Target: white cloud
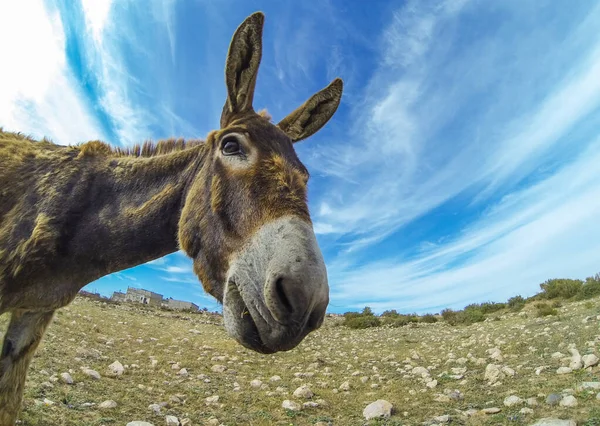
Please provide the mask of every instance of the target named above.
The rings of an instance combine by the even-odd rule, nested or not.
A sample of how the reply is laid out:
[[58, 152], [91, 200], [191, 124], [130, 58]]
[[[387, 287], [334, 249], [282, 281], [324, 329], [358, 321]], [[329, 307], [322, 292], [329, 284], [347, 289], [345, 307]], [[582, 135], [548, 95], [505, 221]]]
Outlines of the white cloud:
[[389, 259], [369, 263], [359, 269], [349, 269], [347, 265], [330, 268], [330, 279], [336, 283], [331, 297], [334, 304], [344, 303], [359, 308], [368, 305], [377, 310], [398, 309], [405, 311], [425, 311], [437, 306], [461, 308], [468, 303], [488, 300], [503, 301], [516, 294], [530, 295], [540, 290], [538, 284], [549, 278], [559, 277], [582, 278], [600, 271], [597, 254], [600, 250], [600, 229], [597, 225], [597, 219], [600, 214], [600, 172], [597, 166], [600, 161], [600, 139], [593, 142], [578, 160], [542, 182], [517, 192], [506, 198], [463, 232], [460, 237], [442, 246], [433, 246], [411, 260]]
[[0, 16], [4, 17], [0, 30], [0, 50], [6, 61], [0, 69], [0, 125], [7, 130], [18, 131], [38, 137], [46, 136], [61, 144], [69, 144], [104, 137], [103, 132], [88, 107], [75, 79], [68, 69], [64, 52], [65, 38], [62, 24], [59, 14], [56, 10], [46, 9], [42, 1], [34, 0], [25, 0], [17, 2], [0, 2]]
[[100, 1], [96, 0], [81, 0], [81, 4], [85, 15], [86, 23], [90, 28], [94, 39], [97, 43], [102, 43], [102, 34], [108, 20], [109, 15], [114, 0], [104, 0]]

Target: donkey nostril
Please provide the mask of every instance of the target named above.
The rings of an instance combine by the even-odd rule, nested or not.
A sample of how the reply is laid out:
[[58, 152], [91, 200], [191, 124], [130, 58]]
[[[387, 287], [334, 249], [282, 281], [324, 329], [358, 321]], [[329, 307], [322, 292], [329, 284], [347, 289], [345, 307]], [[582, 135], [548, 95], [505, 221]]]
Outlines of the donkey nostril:
[[285, 279], [283, 277], [279, 277], [276, 281], [275, 286], [275, 290], [277, 297], [280, 302], [282, 306], [284, 311], [289, 313], [293, 312], [293, 307], [287, 295], [284, 287], [285, 283]]

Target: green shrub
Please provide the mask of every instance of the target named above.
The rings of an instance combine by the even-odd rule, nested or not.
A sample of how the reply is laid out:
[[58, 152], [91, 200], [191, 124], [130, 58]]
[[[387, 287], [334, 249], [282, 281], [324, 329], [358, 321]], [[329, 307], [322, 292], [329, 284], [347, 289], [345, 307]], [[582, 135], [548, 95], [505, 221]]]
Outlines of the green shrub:
[[448, 324], [453, 325], [468, 325], [485, 320], [485, 316], [479, 307], [474, 305], [470, 305], [462, 311], [454, 311], [451, 309], [446, 309], [441, 312], [442, 317]]
[[600, 274], [597, 274], [593, 277], [588, 277], [577, 295], [577, 299], [581, 300], [593, 298], [594, 297], [600, 295]]
[[421, 322], [426, 323], [435, 323], [438, 321], [437, 317], [431, 314], [426, 314], [421, 317]]
[[400, 327], [405, 326], [409, 324], [409, 319], [405, 316], [399, 316], [395, 317], [385, 317], [381, 320], [384, 325], [388, 325], [394, 327]]
[[541, 303], [536, 303], [537, 315], [539, 317], [553, 315], [557, 315], [558, 311], [554, 308], [548, 304], [543, 302]]
[[518, 311], [522, 310], [525, 305], [526, 301], [525, 300], [522, 296], [518, 295], [508, 299], [507, 304], [508, 308], [513, 311]]
[[551, 306], [554, 308], [559, 308], [563, 306], [562, 302], [560, 300], [556, 300], [552, 302]]
[[350, 328], [355, 329], [362, 329], [374, 327], [377, 327], [381, 325], [381, 320], [377, 317], [373, 315], [365, 315], [363, 316], [353, 316], [345, 318], [344, 325]]
[[550, 299], [560, 298], [569, 299], [577, 295], [580, 291], [583, 285], [583, 281], [570, 279], [551, 279], [539, 285], [541, 286], [543, 298]]

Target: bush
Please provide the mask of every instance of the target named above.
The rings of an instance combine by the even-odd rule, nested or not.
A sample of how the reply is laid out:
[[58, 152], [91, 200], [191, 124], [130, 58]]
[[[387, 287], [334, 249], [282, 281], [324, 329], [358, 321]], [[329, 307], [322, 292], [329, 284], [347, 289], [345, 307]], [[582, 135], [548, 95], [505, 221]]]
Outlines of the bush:
[[569, 299], [577, 295], [580, 291], [583, 285], [583, 281], [570, 279], [551, 279], [539, 285], [541, 286], [543, 298], [550, 299], [560, 298]]
[[539, 317], [553, 315], [557, 315], [558, 311], [554, 308], [546, 303], [538, 303], [537, 305], [536, 303], [537, 315]]
[[485, 316], [479, 307], [474, 305], [470, 305], [462, 311], [454, 311], [451, 309], [446, 309], [441, 312], [443, 319], [451, 325], [468, 325], [485, 320]]
[[522, 310], [525, 305], [526, 301], [525, 300], [522, 296], [518, 295], [508, 299], [507, 304], [508, 308], [515, 312], [518, 311]]
[[580, 300], [589, 299], [594, 297], [600, 295], [600, 274], [597, 274], [593, 277], [588, 277], [577, 295], [577, 299]]
[[344, 321], [344, 325], [350, 328], [355, 329], [364, 329], [373, 327], [377, 327], [381, 325], [381, 322], [379, 318], [373, 315], [368, 315], [360, 316], [356, 316], [346, 317]]
[[435, 323], [438, 321], [437, 317], [431, 314], [426, 314], [421, 317], [421, 322], [426, 323]]
[[396, 317], [384, 317], [382, 321], [384, 325], [388, 325], [392, 327], [400, 327], [408, 325], [410, 322], [406, 316], [400, 316], [400, 315]]

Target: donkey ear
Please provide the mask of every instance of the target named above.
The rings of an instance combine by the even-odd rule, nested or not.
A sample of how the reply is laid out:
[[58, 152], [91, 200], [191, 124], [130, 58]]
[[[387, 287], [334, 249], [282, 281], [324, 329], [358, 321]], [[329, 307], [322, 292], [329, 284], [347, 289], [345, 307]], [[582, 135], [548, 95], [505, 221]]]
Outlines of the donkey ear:
[[325, 88], [315, 94], [302, 105], [276, 125], [287, 134], [291, 138], [292, 142], [297, 142], [310, 136], [315, 133], [326, 124], [336, 111], [339, 105], [342, 96], [343, 86], [343, 82], [340, 78], [336, 78]]
[[262, 34], [265, 15], [261, 12], [256, 12], [245, 19], [236, 30], [233, 36], [229, 47], [225, 70], [225, 78], [227, 90], [227, 99], [224, 106], [221, 118], [221, 128], [225, 127], [233, 114], [252, 110], [252, 105], [258, 70], [262, 54]]

